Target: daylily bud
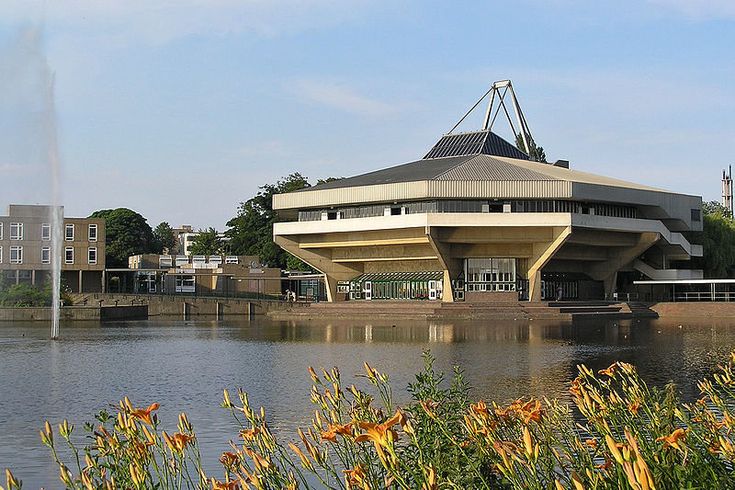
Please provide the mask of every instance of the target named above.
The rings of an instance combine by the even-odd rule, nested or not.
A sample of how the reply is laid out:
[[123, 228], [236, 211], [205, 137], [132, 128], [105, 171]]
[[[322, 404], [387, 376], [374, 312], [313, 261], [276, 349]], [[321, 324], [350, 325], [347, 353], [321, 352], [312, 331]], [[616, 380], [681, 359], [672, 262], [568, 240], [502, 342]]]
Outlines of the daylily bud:
[[59, 432], [61, 436], [65, 438], [65, 439], [69, 437], [73, 430], [74, 426], [69, 424], [67, 420], [66, 419], [60, 424], [59, 425]]
[[60, 464], [60, 478], [62, 482], [67, 486], [65, 487], [72, 487], [73, 489], [73, 485], [72, 476], [69, 470], [62, 464], [61, 466]]

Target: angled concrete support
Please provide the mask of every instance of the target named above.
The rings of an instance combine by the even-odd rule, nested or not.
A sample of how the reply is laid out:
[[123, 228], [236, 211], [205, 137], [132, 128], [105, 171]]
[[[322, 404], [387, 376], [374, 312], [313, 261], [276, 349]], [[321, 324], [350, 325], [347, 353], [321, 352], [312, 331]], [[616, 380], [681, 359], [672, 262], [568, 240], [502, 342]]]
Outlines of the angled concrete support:
[[439, 238], [439, 231], [437, 228], [427, 227], [426, 232], [430, 244], [444, 270], [442, 302], [454, 302], [454, 294], [452, 284], [452, 278], [457, 278], [462, 270], [462, 263], [461, 259], [451, 258], [451, 248], [450, 244], [442, 242]]
[[589, 269], [588, 275], [593, 279], [603, 281], [604, 285], [606, 298], [611, 298], [615, 290], [617, 280], [617, 272], [631, 263], [652, 246], [660, 239], [660, 234], [655, 232], [645, 232], [640, 234], [636, 242], [633, 246], [622, 249], [603, 263], [592, 265]]
[[529, 301], [541, 301], [541, 270], [544, 266], [563, 245], [571, 234], [571, 226], [565, 227], [554, 227], [553, 240], [549, 242], [534, 243], [533, 248], [533, 255], [529, 260], [528, 276], [529, 284]]
[[325, 279], [327, 294], [327, 298], [329, 302], [338, 301], [343, 299], [336, 294], [338, 281], [349, 280], [359, 275], [363, 272], [363, 267], [362, 263], [351, 263], [347, 264], [332, 262], [331, 251], [318, 249], [304, 249], [299, 247], [299, 243], [295, 240], [282, 236], [274, 236], [275, 243], [285, 250], [311, 266], [325, 274]]

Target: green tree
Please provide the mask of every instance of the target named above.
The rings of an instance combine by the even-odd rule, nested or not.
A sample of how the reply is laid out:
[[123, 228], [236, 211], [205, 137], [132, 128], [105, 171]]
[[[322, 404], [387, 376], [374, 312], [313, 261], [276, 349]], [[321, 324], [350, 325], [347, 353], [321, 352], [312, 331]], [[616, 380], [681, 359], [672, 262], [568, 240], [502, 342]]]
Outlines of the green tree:
[[165, 249], [169, 253], [175, 253], [177, 242], [173, 232], [173, 230], [169, 223], [164, 221], [157, 225], [153, 231], [154, 240], [156, 241], [156, 247], [161, 249], [162, 253]]
[[126, 208], [118, 208], [114, 209], [100, 210], [89, 216], [92, 218], [105, 218], [106, 240], [106, 261], [107, 267], [128, 267], [128, 256], [149, 253], [158, 253], [157, 244], [152, 231], [145, 218], [138, 213]]
[[215, 229], [210, 227], [206, 230], [199, 230], [199, 233], [194, 238], [189, 250], [192, 255], [217, 255], [222, 253], [224, 248], [224, 243]]
[[327, 177], [329, 178], [322, 179], [318, 179], [316, 185], [319, 185], [327, 183], [344, 179], [344, 177]]
[[[533, 139], [527, 134], [528, 139], [528, 143], [530, 148], [529, 155], [530, 160], [543, 163], [547, 163], [545, 152], [543, 147], [537, 145]], [[516, 147], [525, 152], [525, 148], [521, 134], [516, 134]]]
[[261, 262], [272, 267], [308, 269], [308, 266], [284, 251], [272, 241], [273, 223], [277, 221], [277, 216], [272, 207], [272, 199], [274, 194], [290, 192], [310, 187], [306, 178], [299, 173], [294, 173], [272, 184], [268, 184], [261, 187], [257, 195], [240, 204], [236, 216], [227, 223], [228, 229], [225, 233], [229, 239], [230, 253], [237, 255], [258, 255]]
[[713, 215], [718, 214], [725, 217], [732, 218], [731, 211], [717, 201], [710, 201], [702, 203], [702, 211], [704, 215]]
[[702, 265], [706, 278], [723, 278], [730, 277], [735, 263], [735, 223], [731, 217], [729, 211], [718, 203], [714, 202], [704, 203], [702, 207], [704, 214], [702, 240], [703, 252]]

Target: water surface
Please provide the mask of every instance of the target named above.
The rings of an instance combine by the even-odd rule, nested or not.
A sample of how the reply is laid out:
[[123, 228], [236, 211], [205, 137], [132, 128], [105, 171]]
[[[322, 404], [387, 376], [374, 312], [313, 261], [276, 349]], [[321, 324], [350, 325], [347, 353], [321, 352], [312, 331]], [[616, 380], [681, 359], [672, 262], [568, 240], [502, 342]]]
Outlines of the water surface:
[[648, 382], [659, 386], [673, 380], [687, 399], [696, 397], [695, 381], [710, 373], [735, 345], [735, 321], [615, 321], [605, 320], [570, 323], [531, 321], [418, 322], [363, 321], [276, 321], [260, 318], [245, 322], [154, 320], [100, 324], [87, 322], [62, 324], [61, 341], [49, 342], [49, 326], [36, 323], [0, 324], [0, 468], [11, 467], [27, 488], [58, 488], [57, 472], [46, 448], [41, 445], [37, 431], [46, 419], [55, 424], [67, 417], [78, 429], [97, 412], [127, 395], [137, 405], [146, 406], [155, 401], [161, 403], [160, 418], [165, 428], [174, 429], [178, 412], [187, 412], [198, 433], [208, 471], [219, 475], [217, 458], [237, 432], [227, 412], [219, 407], [223, 388], [242, 388], [250, 393], [252, 404], [266, 406], [274, 428], [290, 436], [295, 426], [308, 423], [310, 381], [306, 368], [339, 366], [346, 382], [355, 382], [364, 361], [390, 374], [398, 399], [407, 400], [403, 389], [422, 365], [421, 352], [429, 348], [436, 357], [438, 367], [448, 372], [454, 364], [460, 366], [473, 386], [473, 397], [504, 401], [526, 395], [566, 397], [567, 384], [573, 377], [580, 362], [599, 370], [617, 359], [635, 364]]

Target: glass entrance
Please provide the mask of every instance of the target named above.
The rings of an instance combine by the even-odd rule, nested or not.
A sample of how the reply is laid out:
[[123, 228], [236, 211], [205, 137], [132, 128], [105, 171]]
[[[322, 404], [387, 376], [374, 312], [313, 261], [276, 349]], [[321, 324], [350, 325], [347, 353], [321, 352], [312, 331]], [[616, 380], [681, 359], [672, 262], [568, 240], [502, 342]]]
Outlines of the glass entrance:
[[397, 272], [365, 274], [354, 279], [350, 283], [351, 299], [380, 300], [441, 300], [443, 288], [443, 271], [420, 271], [418, 272]]
[[466, 291], [516, 291], [516, 259], [512, 258], [467, 258], [465, 262]]

